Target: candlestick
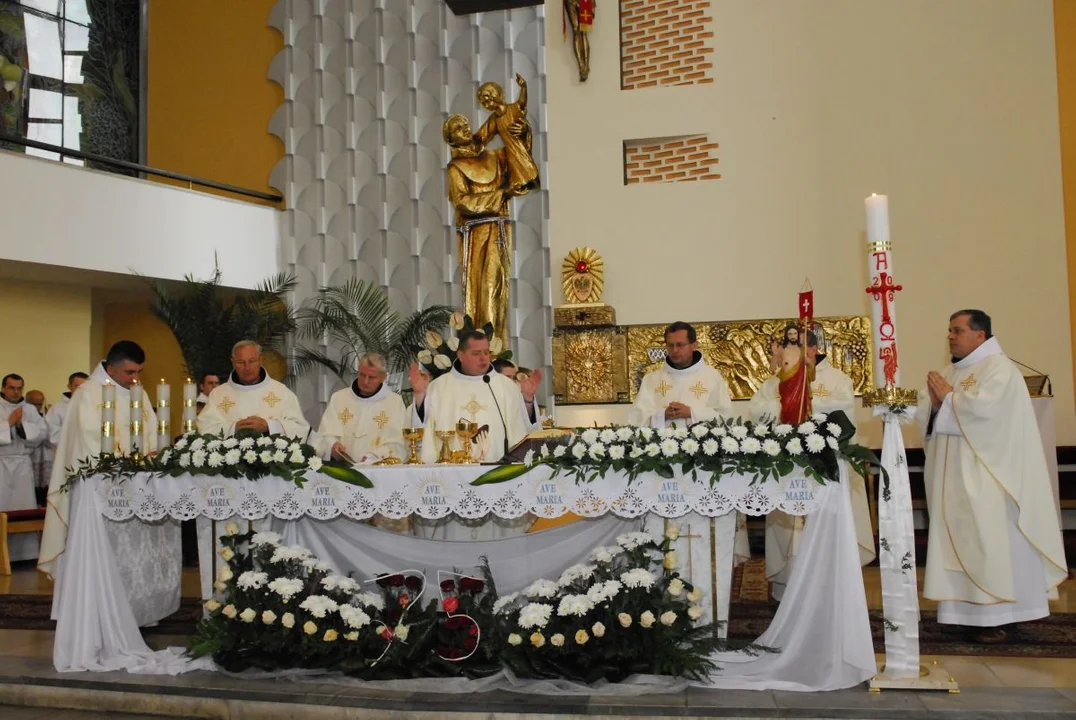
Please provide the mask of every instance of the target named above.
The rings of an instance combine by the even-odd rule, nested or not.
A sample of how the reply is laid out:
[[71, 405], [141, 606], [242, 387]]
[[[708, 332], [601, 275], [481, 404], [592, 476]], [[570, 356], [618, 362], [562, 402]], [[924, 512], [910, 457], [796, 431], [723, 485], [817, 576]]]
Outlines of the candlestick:
[[137, 378], [132, 381], [129, 389], [130, 399], [130, 431], [129, 454], [141, 454], [142, 449], [143, 409], [143, 390]]
[[112, 455], [115, 436], [115, 385], [106, 380], [102, 387], [101, 424], [101, 444], [100, 455]]
[[196, 418], [197, 414], [195, 405], [197, 394], [197, 386], [191, 378], [187, 378], [184, 385], [183, 392], [182, 423], [182, 430], [184, 434], [190, 433], [195, 431]]
[[157, 403], [156, 407], [157, 423], [157, 449], [160, 450], [171, 444], [170, 420], [170, 385], [162, 378], [157, 387]]

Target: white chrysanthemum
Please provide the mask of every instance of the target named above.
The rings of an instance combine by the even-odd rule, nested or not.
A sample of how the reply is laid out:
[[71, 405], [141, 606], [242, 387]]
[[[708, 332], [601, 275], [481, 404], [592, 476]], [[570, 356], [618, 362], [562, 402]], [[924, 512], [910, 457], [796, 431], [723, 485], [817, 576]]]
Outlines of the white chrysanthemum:
[[747, 437], [742, 441], [741, 446], [742, 451], [746, 454], [753, 454], [758, 453], [761, 449], [761, 443], [759, 439], [755, 437]]
[[594, 549], [591, 553], [590, 558], [596, 562], [604, 564], [610, 563], [618, 555], [622, 552], [621, 548], [617, 546], [602, 546]]
[[655, 443], [649, 443], [645, 448], [645, 454], [649, 457], [654, 457], [660, 454], [661, 450], [660, 446]]
[[271, 438], [267, 436], [261, 436], [256, 440], [255, 445], [258, 447], [267, 447], [271, 446], [273, 442]]
[[171, 449], [167, 448], [160, 453], [159, 458], [160, 463], [164, 465], [168, 463], [171, 458], [173, 453]]
[[268, 586], [269, 590], [280, 596], [285, 603], [289, 601], [296, 594], [302, 591], [304, 584], [301, 580], [290, 578], [277, 578], [269, 582]]
[[644, 588], [649, 589], [655, 581], [655, 576], [650, 570], [643, 568], [635, 568], [624, 573], [619, 577], [624, 586], [631, 588]]
[[588, 446], [598, 440], [600, 436], [600, 432], [594, 428], [589, 428], [582, 433], [580, 437]]
[[663, 439], [660, 445], [661, 453], [667, 457], [672, 457], [678, 454], [680, 448], [677, 441], [671, 438]]
[[360, 629], [371, 623], [371, 618], [360, 608], [350, 605], [343, 605], [338, 607], [338, 611], [345, 624], [352, 629]]
[[577, 594], [564, 596], [560, 602], [557, 609], [557, 615], [562, 617], [571, 616], [581, 616], [593, 609], [594, 604], [587, 595]]
[[606, 444], [611, 443], [616, 441], [617, 437], [616, 431], [610, 428], [605, 428], [600, 432], [599, 437], [600, 441]]
[[826, 446], [825, 439], [820, 435], [816, 433], [812, 433], [806, 437], [806, 448], [811, 453], [820, 453]]
[[794, 429], [792, 425], [785, 423], [775, 425], [774, 429], [774, 433], [777, 437], [782, 438], [788, 436]]
[[616, 434], [618, 441], [624, 443], [630, 442], [634, 437], [634, 429], [629, 426], [624, 426], [617, 429]]
[[580, 442], [572, 445], [571, 453], [577, 460], [581, 460], [585, 456], [587, 452], [587, 447], [585, 443]]
[[625, 450], [623, 445], [613, 445], [609, 447], [608, 456], [609, 454], [610, 459], [618, 460], [623, 458], [625, 454]]
[[710, 432], [714, 437], [719, 438], [725, 437], [727, 433], [726, 429], [722, 426], [718, 425], [711, 428]]
[[522, 594], [527, 597], [532, 597], [551, 598], [555, 597], [559, 590], [557, 583], [547, 579], [538, 579], [522, 590]]
[[384, 599], [381, 595], [368, 592], [363, 592], [355, 595], [353, 599], [359, 606], [364, 607], [370, 606], [379, 611], [385, 610]]
[[270, 545], [279, 545], [282, 539], [281, 535], [275, 532], [266, 531], [254, 534], [250, 542], [251, 546]]
[[736, 439], [726, 436], [721, 439], [721, 449], [727, 454], [735, 454], [739, 452], [739, 444]]
[[185, 436], [177, 440], [174, 445], [174, 449], [178, 451], [183, 449], [187, 447], [188, 441]]
[[707, 456], [712, 456], [718, 453], [720, 446], [716, 439], [712, 438], [708, 438], [702, 442], [701, 446], [703, 453]]
[[644, 454], [644, 450], [642, 446], [632, 444], [630, 452], [628, 456], [633, 459], [640, 457]]
[[594, 460], [600, 460], [605, 457], [606, 453], [605, 446], [599, 442], [594, 442], [588, 449], [588, 455]]
[[681, 447], [684, 453], [691, 455], [697, 454], [700, 448], [699, 442], [692, 437], [688, 437], [681, 442]]
[[283, 450], [287, 448], [289, 443], [286, 439], [280, 437], [274, 438], [273, 445], [275, 449]]
[[755, 436], [762, 438], [767, 437], [770, 433], [770, 426], [765, 423], [759, 423], [754, 426], [754, 432]]
[[592, 565], [576, 564], [566, 569], [560, 577], [558, 582], [561, 587], [567, 586], [579, 579], [588, 579], [592, 577], [596, 568]]
[[839, 443], [835, 437], [830, 436], [825, 439], [827, 444], [832, 450], [837, 451], [839, 448]]
[[276, 548], [271, 558], [270, 562], [274, 563], [278, 562], [299, 561], [305, 560], [312, 555], [309, 550], [300, 546], [281, 546]]
[[749, 432], [748, 427], [741, 425], [736, 425], [731, 427], [729, 431], [732, 436], [738, 440], [742, 440], [748, 436]]
[[550, 449], [548, 443], [543, 443], [540, 449], [539, 454], [541, 458], [547, 458], [550, 454]]
[[242, 455], [241, 451], [236, 448], [228, 450], [224, 456], [224, 461], [226, 465], [233, 466], [239, 463]]
[[190, 466], [191, 459], [189, 453], [184, 453], [180, 455], [178, 463], [180, 467], [185, 468]]
[[648, 427], [640, 427], [635, 429], [637, 434], [644, 441], [648, 442], [653, 438], [654, 432], [652, 428]]
[[324, 618], [327, 613], [336, 611], [339, 607], [338, 603], [326, 596], [316, 595], [311, 595], [306, 598], [300, 603], [299, 607], [317, 618]]
[[324, 560], [320, 560], [316, 558], [310, 557], [303, 560], [303, 565], [307, 570], [321, 572], [332, 572], [332, 566]]
[[595, 606], [611, 599], [617, 595], [622, 587], [621, 583], [615, 580], [611, 580], [603, 582], [595, 583], [587, 592], [587, 596]]
[[829, 434], [833, 436], [839, 437], [841, 434], [841, 427], [835, 423], [826, 423], [826, 429]]
[[533, 465], [535, 457], [535, 453], [532, 447], [531, 449], [528, 449], [523, 459], [523, 463], [528, 466]]
[[628, 551], [633, 550], [643, 545], [657, 543], [655, 539], [650, 533], [642, 531], [635, 531], [618, 536], [616, 539], [618, 545]]
[[197, 437], [190, 443], [190, 450], [195, 451], [200, 449], [204, 447], [205, 443], [205, 439]]
[[272, 459], [274, 463], [283, 463], [287, 461], [288, 456], [285, 450], [276, 450], [272, 455]]
[[271, 464], [273, 461], [273, 452], [270, 450], [262, 450], [258, 455], [258, 459], [261, 463], [266, 464]]
[[688, 437], [689, 433], [686, 427], [677, 426], [673, 430], [672, 437], [678, 440], [682, 440]]
[[808, 435], [816, 432], [817, 427], [816, 424], [810, 421], [808, 421], [801, 424], [797, 427], [797, 432], [801, 435]]
[[210, 452], [216, 451], [220, 449], [222, 445], [222, 441], [219, 439], [215, 439], [210, 441], [206, 446], [206, 450]]
[[241, 574], [237, 580], [237, 586], [244, 590], [251, 590], [258, 589], [265, 586], [268, 582], [268, 575], [264, 572], [246, 571]]
[[815, 423], [820, 424], [826, 422], [828, 415], [825, 413], [818, 412], [813, 414], [811, 418]]
[[802, 443], [798, 437], [794, 437], [786, 443], [786, 450], [792, 455], [800, 455], [803, 451]]
[[202, 449], [191, 452], [191, 463], [193, 467], [199, 468], [204, 466], [207, 458], [207, 452]]
[[243, 461], [249, 464], [255, 464], [258, 460], [258, 453], [252, 449], [245, 452], [242, 457]]
[[288, 457], [288, 462], [291, 464], [300, 465], [304, 463], [306, 459], [303, 454], [301, 448], [290, 452], [290, 454]]
[[311, 456], [307, 462], [307, 466], [310, 470], [315, 472], [321, 469], [323, 463], [320, 457], [316, 456]]
[[695, 424], [691, 429], [692, 434], [695, 438], [700, 440], [705, 437], [709, 434], [709, 427], [704, 424]]
[[234, 437], [229, 437], [224, 440], [222, 444], [223, 448], [227, 449], [231, 449], [236, 447], [240, 442]]
[[771, 438], [765, 440], [762, 444], [762, 448], [765, 453], [771, 457], [779, 455], [781, 451], [781, 446], [779, 442]]
[[495, 601], [492, 609], [493, 615], [499, 615], [506, 607], [512, 603], [519, 597], [519, 593], [514, 593], [500, 597]]
[[521, 609], [519, 617], [519, 626], [526, 629], [533, 628], [544, 628], [547, 624], [553, 612], [553, 606], [545, 603], [530, 603]]
[[567, 447], [564, 445], [557, 445], [553, 451], [553, 458], [560, 458], [564, 456], [567, 452]]

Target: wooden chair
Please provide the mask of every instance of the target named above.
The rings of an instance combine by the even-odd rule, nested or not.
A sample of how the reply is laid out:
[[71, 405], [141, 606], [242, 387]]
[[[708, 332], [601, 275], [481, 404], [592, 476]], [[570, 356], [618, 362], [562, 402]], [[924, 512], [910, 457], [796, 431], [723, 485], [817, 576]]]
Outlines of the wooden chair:
[[46, 511], [45, 507], [25, 510], [0, 512], [0, 575], [11, 575], [10, 557], [8, 546], [8, 535], [33, 532], [42, 532]]

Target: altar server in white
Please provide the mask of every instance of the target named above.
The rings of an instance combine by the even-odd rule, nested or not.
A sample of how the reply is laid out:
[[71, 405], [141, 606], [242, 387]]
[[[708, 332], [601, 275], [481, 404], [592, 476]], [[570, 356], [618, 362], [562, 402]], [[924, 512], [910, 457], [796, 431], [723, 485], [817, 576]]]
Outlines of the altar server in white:
[[61, 431], [74, 393], [89, 377], [85, 372], [76, 372], [68, 376], [67, 391], [62, 394], [61, 399], [51, 406], [46, 413], [45, 418], [49, 428], [49, 444], [54, 449], [58, 447]]
[[196, 418], [199, 433], [233, 435], [240, 430], [252, 430], [260, 433], [279, 434], [305, 441], [311, 428], [304, 417], [296, 395], [283, 384], [271, 378], [262, 366], [262, 354], [260, 346], [252, 340], [242, 340], [233, 345], [232, 356], [233, 371], [226, 382], [213, 389], [209, 396], [205, 408]]
[[402, 460], [406, 458], [406, 448], [402, 435], [408, 415], [401, 397], [385, 384], [387, 373], [384, 357], [376, 353], [368, 353], [359, 360], [356, 380], [349, 387], [335, 392], [331, 397], [322, 418], [317, 434], [317, 447], [323, 458], [369, 464], [390, 456]]
[[[67, 481], [66, 468], [74, 468], [84, 461], [105, 452], [127, 454], [130, 450], [130, 396], [133, 383], [141, 375], [145, 362], [145, 353], [137, 343], [125, 340], [114, 343], [104, 361], [97, 366], [92, 374], [72, 395], [57, 445], [48, 494], [48, 503], [38, 568], [51, 575], [55, 572], [57, 561], [66, 548], [71, 493], [62, 490]], [[142, 452], [147, 454], [156, 450], [156, 416], [146, 392], [139, 384], [134, 391], [142, 393]], [[107, 382], [115, 386], [114, 440], [112, 447], [102, 448], [102, 420], [103, 386]]]
[[938, 601], [938, 622], [984, 628], [977, 636], [982, 643], [1006, 640], [1005, 625], [1048, 616], [1048, 598], [1068, 575], [1062, 539], [1038, 427], [1024, 378], [992, 335], [990, 317], [979, 310], [960, 310], [950, 317], [948, 337], [952, 363], [939, 372], [929, 372], [920, 418], [927, 425], [925, 477], [930, 524], [924, 597]]
[[644, 376], [629, 416], [631, 424], [659, 428], [670, 426], [685, 426], [692, 423], [730, 417], [732, 413], [732, 404], [728, 385], [720, 373], [704, 361], [698, 346], [696, 331], [690, 324], [678, 321], [669, 325], [665, 332], [666, 358], [662, 366]]
[[[13, 511], [37, 508], [32, 454], [37, 447], [48, 441], [47, 425], [34, 406], [26, 402], [23, 396], [24, 379], [16, 373], [4, 376], [0, 385], [0, 511]], [[31, 559], [36, 556], [38, 549], [37, 535], [32, 534], [10, 536], [9, 541], [9, 554], [12, 561]]]
[[[791, 516], [776, 509], [766, 517], [766, 576], [773, 583], [772, 594], [779, 601], [788, 582], [805, 517]], [[815, 365], [815, 379], [811, 384], [813, 410], [817, 413], [827, 413], [842, 410], [854, 423], [854, 386], [851, 378], [833, 366], [825, 355], [818, 352], [817, 338], [814, 332], [808, 332], [805, 356], [808, 362]], [[868, 565], [876, 556], [867, 494], [864, 478], [850, 471], [849, 478], [853, 514], [861, 564]], [[765, 381], [751, 400], [749, 408], [754, 421], [772, 420], [780, 415], [779, 380], [775, 375]]]
[[479, 331], [460, 333], [456, 360], [449, 371], [432, 381], [413, 363], [409, 375], [413, 390], [412, 424], [425, 427], [421, 455], [423, 462], [432, 464], [437, 460], [440, 443], [433, 434], [437, 431], [455, 430], [458, 419], [468, 420], [479, 425], [479, 434], [472, 450], [472, 459], [486, 462], [500, 460], [507, 451], [526, 436], [529, 420], [524, 410], [523, 397], [519, 388], [512, 380], [494, 371], [490, 363], [489, 339]]

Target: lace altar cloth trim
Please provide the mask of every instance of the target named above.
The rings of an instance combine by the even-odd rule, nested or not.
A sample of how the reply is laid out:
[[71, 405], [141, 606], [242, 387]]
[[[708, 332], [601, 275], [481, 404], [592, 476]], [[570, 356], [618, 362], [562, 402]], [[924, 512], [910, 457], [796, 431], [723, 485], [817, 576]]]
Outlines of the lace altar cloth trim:
[[779, 509], [791, 515], [809, 515], [818, 507], [819, 484], [800, 475], [754, 483], [750, 476], [726, 475], [714, 484], [678, 474], [670, 479], [647, 473], [630, 482], [624, 474], [612, 474], [579, 485], [569, 476], [551, 477], [552, 469], [540, 465], [516, 480], [474, 487], [469, 483], [489, 468], [473, 466], [399, 466], [363, 468], [375, 487], [369, 489], [350, 485], [310, 471], [302, 488], [272, 475], [256, 481], [195, 475], [172, 478], [139, 473], [114, 480], [101, 476], [89, 478], [105, 517], [119, 522], [133, 518], [151, 522], [170, 517], [181, 521], [201, 516], [219, 521], [234, 517], [252, 520], [270, 517], [289, 520], [307, 516], [325, 521], [342, 515], [353, 520], [366, 520], [378, 513], [393, 520], [414, 515], [433, 520], [452, 514], [465, 519], [479, 519], [491, 514], [501, 519], [515, 519], [529, 513], [548, 519], [572, 513], [589, 518], [611, 513], [628, 519], [650, 513], [673, 519], [693, 512], [713, 518], [735, 510], [755, 517]]

